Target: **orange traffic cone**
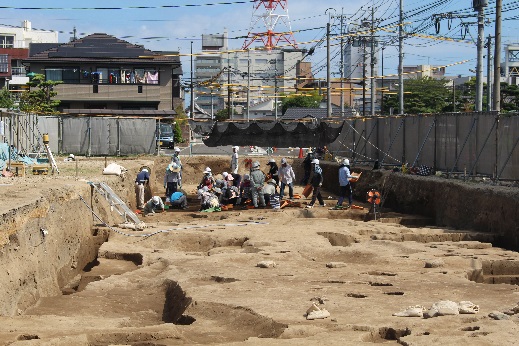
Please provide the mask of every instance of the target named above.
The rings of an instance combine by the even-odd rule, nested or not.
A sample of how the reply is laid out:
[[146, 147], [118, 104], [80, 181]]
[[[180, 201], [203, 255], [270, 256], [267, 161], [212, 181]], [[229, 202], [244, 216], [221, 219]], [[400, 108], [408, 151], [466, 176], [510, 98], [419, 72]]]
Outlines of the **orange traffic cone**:
[[298, 158], [303, 158], [303, 148], [300, 148], [299, 154]]

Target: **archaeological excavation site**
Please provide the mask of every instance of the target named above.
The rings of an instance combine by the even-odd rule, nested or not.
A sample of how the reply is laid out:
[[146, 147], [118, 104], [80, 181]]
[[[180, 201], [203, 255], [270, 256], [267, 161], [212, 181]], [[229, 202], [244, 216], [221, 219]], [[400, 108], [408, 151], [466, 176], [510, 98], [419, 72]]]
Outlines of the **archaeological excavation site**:
[[[130, 158], [78, 158], [74, 163], [58, 158], [61, 173], [0, 179], [0, 234], [0, 345], [78, 345], [82, 346], [127, 345], [143, 346], [209, 344], [285, 345], [356, 345], [369, 344], [412, 345], [516, 345], [519, 336], [519, 187], [515, 186], [495, 186], [482, 181], [467, 181], [431, 176], [411, 176], [389, 170], [355, 167], [363, 176], [354, 186], [354, 209], [304, 208], [311, 201], [305, 197], [281, 210], [236, 208], [218, 212], [201, 212], [195, 189], [206, 166], [219, 175], [228, 168], [228, 156], [183, 156], [183, 189], [188, 199], [188, 209], [170, 209], [148, 216], [136, 212], [135, 177], [143, 166], [151, 171], [146, 201], [154, 195], [164, 196], [163, 178], [170, 156], [146, 156]], [[322, 166], [324, 174], [323, 196], [328, 207], [337, 203], [337, 163], [325, 162]], [[101, 174], [110, 162], [124, 167], [122, 175]], [[382, 204], [368, 204], [366, 196], [373, 189], [381, 192]], [[289, 159], [298, 178], [302, 176], [301, 159]], [[268, 157], [260, 157], [261, 168], [266, 166]], [[107, 196], [99, 186], [110, 187]], [[124, 211], [134, 211], [135, 219]], [[299, 194], [304, 186], [295, 186]]]

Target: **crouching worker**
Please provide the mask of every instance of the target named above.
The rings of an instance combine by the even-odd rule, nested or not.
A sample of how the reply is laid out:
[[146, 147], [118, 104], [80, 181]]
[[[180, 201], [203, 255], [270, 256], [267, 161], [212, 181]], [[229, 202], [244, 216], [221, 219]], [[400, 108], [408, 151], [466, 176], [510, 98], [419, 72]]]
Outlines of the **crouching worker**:
[[170, 203], [172, 208], [179, 209], [186, 209], [188, 208], [187, 199], [185, 195], [181, 192], [179, 191], [175, 191], [170, 197]]
[[209, 210], [213, 210], [214, 208], [218, 208], [220, 205], [219, 201], [218, 196], [217, 196], [209, 190], [207, 186], [204, 186], [204, 187], [198, 190], [198, 197], [200, 200], [201, 205], [200, 206], [200, 211]]
[[159, 212], [163, 212], [164, 210], [164, 204], [162, 200], [159, 196], [154, 196], [145, 204], [144, 209], [144, 214], [153, 214]]
[[266, 182], [268, 183], [264, 186], [262, 191], [264, 196], [264, 199], [266, 203], [270, 203], [271, 197], [275, 196], [277, 193], [277, 185], [275, 180], [274, 179], [270, 179]]

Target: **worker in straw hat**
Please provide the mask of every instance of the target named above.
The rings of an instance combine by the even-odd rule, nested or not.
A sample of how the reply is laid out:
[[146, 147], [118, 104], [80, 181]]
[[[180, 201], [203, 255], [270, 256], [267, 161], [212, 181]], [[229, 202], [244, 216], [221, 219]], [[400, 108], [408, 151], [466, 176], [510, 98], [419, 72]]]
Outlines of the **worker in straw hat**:
[[147, 168], [143, 167], [137, 175], [135, 182], [135, 188], [136, 200], [137, 208], [139, 209], [143, 209], [145, 201], [144, 202], [145, 194], [145, 187], [149, 182], [149, 180], [150, 176]]
[[157, 212], [161, 212], [164, 211], [164, 204], [162, 200], [159, 196], [153, 196], [146, 204], [144, 207], [144, 214], [153, 214]]
[[165, 195], [169, 197], [170, 196], [179, 189], [180, 173], [180, 168], [177, 163], [171, 162], [168, 166], [165, 173], [164, 180], [164, 187], [166, 191]]
[[181, 186], [182, 170], [182, 163], [179, 155], [181, 150], [179, 147], [175, 147], [174, 149], [174, 153], [171, 158], [171, 163], [175, 163], [178, 165], [179, 169], [179, 181], [178, 185]]
[[232, 147], [233, 153], [231, 159], [231, 173], [234, 174], [238, 174], [238, 165], [239, 167], [238, 158], [239, 160], [238, 153], [239, 148], [238, 146], [234, 146]]

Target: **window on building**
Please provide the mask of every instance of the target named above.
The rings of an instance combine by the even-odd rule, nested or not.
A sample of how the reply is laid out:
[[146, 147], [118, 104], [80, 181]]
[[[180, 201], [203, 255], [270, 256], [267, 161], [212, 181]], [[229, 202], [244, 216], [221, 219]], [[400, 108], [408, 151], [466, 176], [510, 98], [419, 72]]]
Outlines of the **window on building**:
[[6, 54], [0, 54], [0, 72], [3, 73], [7, 73], [9, 72], [8, 55]]
[[519, 51], [509, 51], [509, 62], [519, 62]]
[[14, 48], [14, 36], [12, 35], [0, 35], [0, 48]]
[[62, 67], [60, 68], [49, 68], [45, 69], [45, 74], [46, 80], [51, 81], [62, 81], [66, 84], [72, 84], [79, 83], [80, 79], [80, 71], [79, 67]]

